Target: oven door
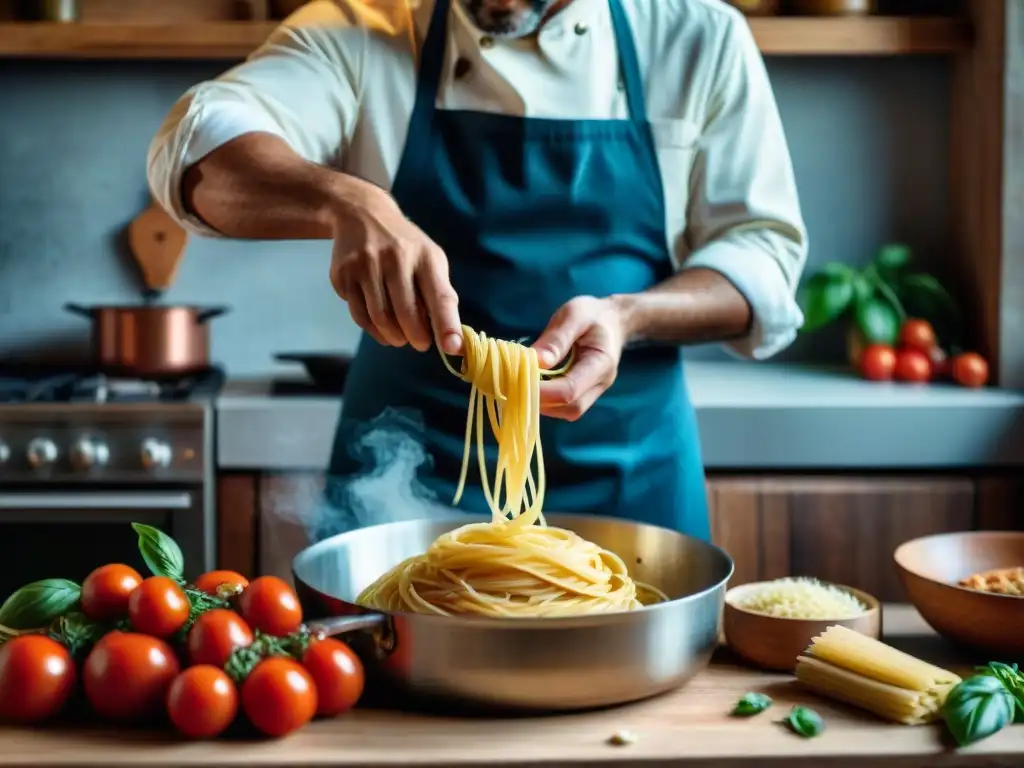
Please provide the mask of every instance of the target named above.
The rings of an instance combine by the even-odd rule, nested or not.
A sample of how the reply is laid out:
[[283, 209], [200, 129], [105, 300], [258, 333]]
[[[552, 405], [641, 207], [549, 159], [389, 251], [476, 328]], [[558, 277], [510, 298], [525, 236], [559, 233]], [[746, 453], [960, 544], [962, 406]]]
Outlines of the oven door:
[[201, 487], [134, 490], [61, 489], [57, 490], [0, 490], [0, 601], [25, 584], [45, 578], [66, 578], [80, 584], [93, 569], [106, 563], [126, 563], [145, 577], [150, 573], [139, 553], [136, 534], [129, 524], [136, 522], [159, 528], [173, 537], [183, 549], [188, 578], [212, 567], [213, 553], [212, 533], [205, 519]]

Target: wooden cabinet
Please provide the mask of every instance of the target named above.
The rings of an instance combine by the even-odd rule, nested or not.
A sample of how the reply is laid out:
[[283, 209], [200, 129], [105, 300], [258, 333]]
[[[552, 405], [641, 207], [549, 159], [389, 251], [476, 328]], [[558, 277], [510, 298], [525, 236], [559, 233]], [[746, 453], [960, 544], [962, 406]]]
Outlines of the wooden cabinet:
[[[736, 559], [735, 584], [794, 575], [812, 576], [861, 588], [889, 602], [905, 599], [892, 562], [893, 549], [906, 540], [930, 534], [962, 530], [1024, 528], [1024, 480], [1011, 475], [974, 478], [966, 475], [903, 477], [750, 475], [746, 476], [712, 476], [708, 482], [713, 539]], [[218, 488], [219, 565], [248, 575], [273, 574], [290, 581], [290, 559], [313, 540], [312, 532], [329, 512], [322, 503], [323, 475], [319, 473], [233, 473], [220, 476]]]
[[218, 558], [220, 567], [235, 570], [249, 577], [257, 575], [275, 575], [291, 582], [291, 560], [300, 551], [311, 543], [317, 515], [322, 513], [321, 493], [323, 485], [322, 473], [222, 474], [218, 483]]
[[906, 540], [931, 534], [975, 528], [975, 484], [970, 478], [768, 477], [713, 478], [708, 482], [714, 540], [732, 554], [737, 564], [734, 584], [793, 575], [811, 576], [863, 589], [886, 601], [905, 599], [890, 557], [897, 546]]

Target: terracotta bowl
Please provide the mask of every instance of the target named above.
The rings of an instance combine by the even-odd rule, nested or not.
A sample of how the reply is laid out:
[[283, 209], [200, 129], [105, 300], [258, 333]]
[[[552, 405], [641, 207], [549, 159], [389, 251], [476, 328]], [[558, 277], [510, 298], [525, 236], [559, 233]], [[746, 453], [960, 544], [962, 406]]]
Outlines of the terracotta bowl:
[[831, 626], [840, 625], [876, 639], [881, 636], [881, 615], [879, 601], [867, 593], [842, 585], [832, 585], [851, 594], [867, 607], [865, 612], [853, 618], [833, 620], [779, 618], [754, 612], [734, 605], [733, 601], [767, 583], [761, 582], [734, 587], [727, 592], [724, 611], [724, 632], [728, 646], [744, 660], [761, 669], [793, 672], [798, 658], [818, 635]]
[[896, 550], [894, 557], [900, 577], [911, 601], [923, 617], [938, 633], [955, 642], [994, 655], [993, 660], [1017, 661], [1024, 652], [1024, 597], [1006, 596], [980, 592], [958, 586], [958, 581], [973, 574], [990, 570], [1024, 565], [1024, 532], [1000, 532], [978, 531], [934, 535], [906, 542]]

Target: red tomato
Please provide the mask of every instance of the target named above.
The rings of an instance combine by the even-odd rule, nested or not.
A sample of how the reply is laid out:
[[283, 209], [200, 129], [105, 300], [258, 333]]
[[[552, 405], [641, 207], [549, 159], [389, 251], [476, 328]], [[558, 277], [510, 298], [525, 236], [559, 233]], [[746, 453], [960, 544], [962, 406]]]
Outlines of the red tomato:
[[866, 379], [874, 381], [887, 381], [892, 378], [896, 364], [896, 355], [893, 349], [886, 345], [873, 345], [865, 349], [860, 358], [860, 368], [862, 376]]
[[901, 328], [899, 336], [899, 346], [904, 349], [920, 351], [930, 357], [933, 351], [938, 345], [936, 334], [928, 321], [920, 319], [908, 319]]
[[95, 645], [86, 660], [83, 669], [83, 685], [89, 703], [100, 716], [108, 719], [127, 722], [144, 719], [160, 711], [168, 688], [180, 669], [178, 660], [170, 646], [161, 640], [147, 635], [133, 633], [111, 632]]
[[142, 576], [134, 569], [124, 564], [109, 564], [93, 570], [82, 583], [80, 600], [83, 613], [88, 617], [98, 620], [108, 620], [122, 617], [127, 613], [129, 597], [142, 582]]
[[336, 716], [351, 709], [358, 701], [363, 691], [365, 679], [363, 666], [359, 659], [344, 643], [330, 638], [312, 643], [302, 658], [302, 664], [315, 682], [318, 702], [317, 715], [324, 717]]
[[989, 380], [989, 367], [984, 358], [975, 353], [965, 353], [955, 357], [952, 363], [952, 375], [955, 381], [962, 386], [972, 388], [983, 387]]
[[0, 649], [0, 721], [10, 721], [23, 724], [42, 722], [58, 713], [68, 701], [75, 687], [76, 668], [67, 648], [45, 635], [22, 635], [6, 642]]
[[282, 579], [272, 576], [263, 576], [252, 581], [241, 595], [238, 602], [240, 613], [253, 629], [257, 629], [266, 634], [281, 637], [296, 631], [302, 623], [302, 611], [297, 597], [292, 589]]
[[202, 574], [196, 580], [194, 585], [197, 590], [214, 596], [218, 595], [218, 588], [224, 586], [229, 588], [236, 587], [231, 592], [240, 591], [236, 588], [246, 588], [249, 583], [245, 577], [233, 571], [227, 570], [217, 570]]
[[161, 576], [153, 576], [145, 580], [129, 597], [129, 618], [133, 629], [139, 632], [163, 638], [169, 637], [182, 628], [188, 620], [191, 608], [189, 600], [183, 591], [172, 579]]
[[317, 689], [311, 676], [301, 665], [291, 659], [280, 657], [271, 657], [261, 661], [249, 675], [241, 687], [241, 699], [244, 712], [255, 727], [269, 736], [282, 737], [306, 725], [317, 712]]
[[223, 670], [209, 665], [198, 665], [185, 670], [175, 678], [168, 689], [167, 700], [167, 712], [172, 723], [181, 735], [195, 739], [208, 739], [218, 736], [229, 727], [236, 717], [238, 706], [238, 694], [235, 685]]
[[192, 664], [202, 664], [223, 667], [235, 649], [241, 647], [247, 647], [253, 643], [254, 637], [252, 630], [239, 615], [232, 611], [224, 609], [216, 609], [201, 614], [189, 631], [187, 643]]
[[909, 383], [921, 383], [928, 382], [932, 375], [932, 365], [928, 356], [917, 350], [903, 349], [898, 351], [896, 357], [895, 376], [897, 380]]

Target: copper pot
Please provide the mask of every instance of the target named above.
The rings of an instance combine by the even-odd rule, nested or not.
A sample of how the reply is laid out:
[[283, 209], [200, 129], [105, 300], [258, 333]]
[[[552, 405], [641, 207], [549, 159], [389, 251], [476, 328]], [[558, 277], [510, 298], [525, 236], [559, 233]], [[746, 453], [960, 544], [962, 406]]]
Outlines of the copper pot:
[[227, 312], [227, 307], [157, 306], [100, 306], [90, 307], [67, 303], [64, 309], [92, 320], [92, 341], [95, 364], [103, 370], [128, 375], [155, 377], [179, 375], [200, 371], [210, 367], [208, 321]]

